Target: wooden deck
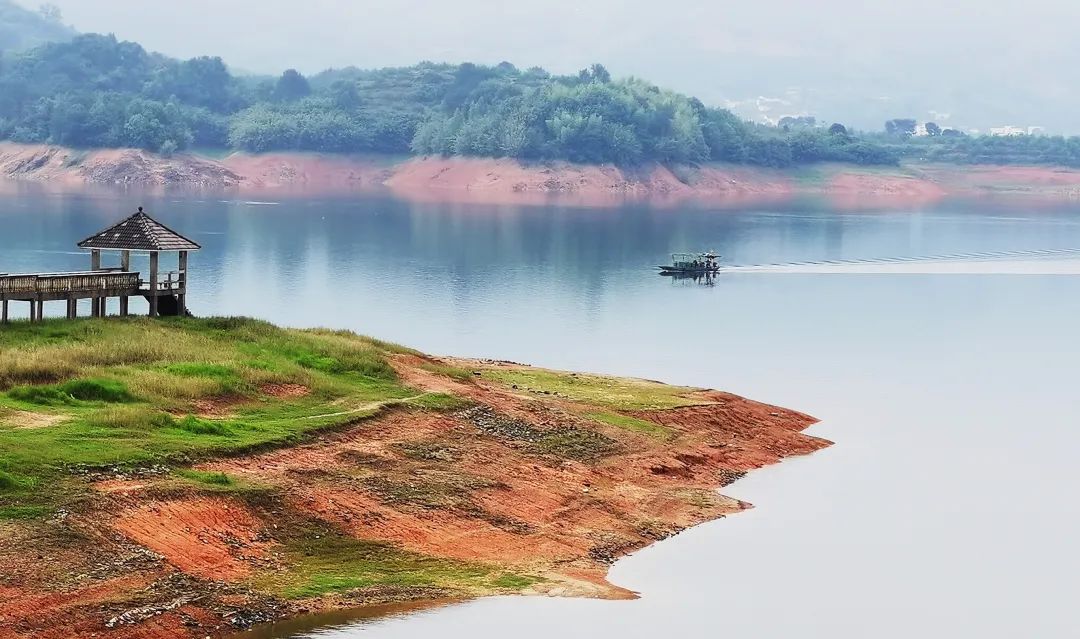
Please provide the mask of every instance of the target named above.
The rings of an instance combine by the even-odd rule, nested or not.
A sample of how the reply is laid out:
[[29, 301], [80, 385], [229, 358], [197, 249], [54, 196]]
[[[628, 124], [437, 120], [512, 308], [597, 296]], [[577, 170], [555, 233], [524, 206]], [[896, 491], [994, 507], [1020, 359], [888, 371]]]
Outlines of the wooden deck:
[[184, 279], [179, 272], [159, 273], [156, 284], [142, 280], [139, 272], [116, 269], [102, 269], [93, 271], [52, 273], [14, 274], [0, 274], [0, 321], [6, 322], [9, 318], [9, 301], [29, 302], [31, 321], [41, 320], [43, 303], [47, 301], [67, 301], [67, 317], [72, 318], [76, 317], [77, 301], [83, 299], [92, 299], [92, 316], [105, 316], [105, 299], [113, 297], [120, 299], [120, 315], [127, 315], [129, 298], [133, 296], [144, 297], [148, 299], [168, 296], [182, 299], [186, 292]]

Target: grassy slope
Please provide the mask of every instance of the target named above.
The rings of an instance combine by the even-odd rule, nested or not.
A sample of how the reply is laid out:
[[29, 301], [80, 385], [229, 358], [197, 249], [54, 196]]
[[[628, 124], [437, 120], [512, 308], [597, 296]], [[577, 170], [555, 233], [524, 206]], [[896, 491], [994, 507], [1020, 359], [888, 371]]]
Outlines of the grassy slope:
[[[383, 354], [399, 348], [344, 333], [284, 330], [253, 320], [181, 320], [158, 322], [135, 319], [128, 321], [48, 322], [41, 326], [14, 324], [0, 331], [0, 408], [8, 425], [0, 429], [0, 469], [10, 484], [30, 490], [74, 467], [173, 461], [235, 452], [262, 445], [294, 441], [311, 431], [347, 423], [385, 404], [418, 395], [398, 383]], [[229, 403], [227, 419], [198, 418], [200, 400]], [[311, 390], [306, 396], [277, 399], [264, 390], [293, 383]]]
[[[465, 399], [407, 388], [386, 359], [407, 349], [345, 332], [284, 329], [249, 319], [128, 319], [58, 321], [0, 327], [0, 524], [41, 520], [86, 498], [89, 488], [81, 473], [107, 467], [144, 468], [161, 464], [169, 474], [157, 488], [228, 496], [258, 504], [275, 490], [223, 474], [190, 470], [195, 460], [299, 443], [318, 431], [360, 421], [391, 405], [407, 404], [415, 410], [440, 411], [461, 408]], [[282, 526], [283, 557], [288, 569], [260, 572], [249, 583], [259, 592], [289, 598], [303, 598], [367, 587], [434, 588], [460, 594], [514, 591], [536, 582], [534, 576], [511, 573], [497, 566], [421, 555], [383, 543], [350, 538], [318, 522], [303, 520]], [[537, 370], [484, 371], [484, 377], [534, 393], [571, 398], [590, 406], [589, 419], [664, 439], [666, 428], [620, 413], [645, 408], [668, 408], [694, 403], [681, 396], [688, 390], [659, 384]], [[573, 459], [590, 459], [607, 440], [589, 431], [569, 428], [529, 440], [538, 453]], [[431, 362], [424, 369], [460, 382], [473, 372]], [[303, 389], [303, 393], [282, 394], [281, 388]]]

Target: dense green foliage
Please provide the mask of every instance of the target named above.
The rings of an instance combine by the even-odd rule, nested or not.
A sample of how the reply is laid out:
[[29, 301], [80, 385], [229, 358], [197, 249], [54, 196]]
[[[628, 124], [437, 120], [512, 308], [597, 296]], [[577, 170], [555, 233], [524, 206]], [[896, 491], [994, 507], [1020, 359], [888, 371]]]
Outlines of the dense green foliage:
[[954, 162], [1049, 163], [1080, 166], [1080, 140], [1042, 137], [975, 138], [927, 124], [930, 137], [914, 138], [915, 119], [897, 118], [886, 123], [884, 135], [853, 132], [841, 124], [823, 127], [811, 116], [787, 117], [776, 127], [747, 123], [725, 109], [708, 107], [698, 100], [633, 78], [616, 80], [599, 64], [572, 76], [553, 76], [538, 67], [522, 71], [508, 63], [489, 66], [422, 63], [412, 67], [376, 70], [350, 68], [326, 71], [308, 78], [290, 69], [277, 78], [234, 77], [220, 58], [203, 57], [180, 61], [145, 51], [140, 45], [109, 36], [81, 35], [69, 41], [51, 42], [24, 53], [6, 53], [0, 60], [0, 139], [81, 147], [138, 147], [168, 154], [186, 148], [233, 149], [254, 152], [296, 150], [334, 152], [414, 153], [628, 164], [653, 161], [678, 165], [713, 161], [780, 167], [826, 161], [886, 166], [906, 157]]
[[907, 157], [924, 161], [967, 164], [1034, 165], [1055, 165], [1073, 167], [1080, 167], [1080, 137], [1044, 136], [1027, 135], [998, 137], [987, 136], [945, 135], [950, 130], [946, 129], [940, 137], [910, 139], [902, 150]]
[[230, 148], [250, 151], [299, 150], [336, 152], [427, 153], [625, 163], [645, 161], [692, 163], [714, 160], [775, 166], [829, 159], [874, 164], [896, 163], [894, 154], [849, 136], [812, 128], [789, 129], [748, 125], [729, 112], [636, 79], [616, 81], [598, 64], [573, 76], [555, 77], [538, 68], [521, 71], [507, 62], [493, 67], [424, 63], [407, 68], [366, 71], [352, 68], [326, 71], [309, 79], [291, 69], [278, 78], [235, 78], [218, 57], [180, 61], [145, 51], [141, 46], [109, 36], [82, 35], [69, 42], [52, 42], [26, 53], [6, 55], [0, 62], [0, 137], [26, 143], [50, 143], [81, 147], [138, 147], [167, 153], [191, 147]]

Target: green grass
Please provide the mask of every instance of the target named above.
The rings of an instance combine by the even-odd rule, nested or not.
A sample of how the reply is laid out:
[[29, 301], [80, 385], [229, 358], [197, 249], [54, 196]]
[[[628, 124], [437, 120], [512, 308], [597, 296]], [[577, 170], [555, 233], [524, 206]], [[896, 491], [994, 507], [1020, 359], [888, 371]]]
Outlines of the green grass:
[[220, 493], [225, 493], [240, 497], [276, 492], [277, 488], [271, 485], [251, 481], [244, 477], [231, 475], [220, 471], [203, 471], [187, 468], [173, 469], [173, 475], [182, 483], [196, 488], [203, 492]]
[[687, 397], [694, 389], [667, 385], [656, 382], [557, 372], [538, 369], [488, 369], [483, 372], [483, 377], [530, 392], [549, 394], [597, 406], [619, 410], [661, 410], [705, 403], [698, 399]]
[[0, 520], [7, 520], [11, 521], [35, 519], [39, 519], [48, 514], [49, 509], [43, 506], [29, 505], [15, 505], [11, 506], [4, 506], [0, 507]]
[[425, 363], [419, 367], [423, 369], [461, 382], [468, 382], [473, 380], [475, 376], [473, 372], [462, 368], [450, 365], [438, 363]]
[[53, 406], [70, 405], [79, 402], [99, 402], [116, 403], [131, 402], [136, 399], [122, 382], [108, 379], [76, 379], [59, 384], [51, 385], [21, 386], [13, 388], [7, 393], [10, 398], [18, 402], [43, 406]]
[[660, 439], [669, 440], [675, 436], [675, 432], [671, 429], [653, 422], [608, 411], [598, 411], [587, 414], [590, 419], [634, 432], [643, 434]]
[[231, 486], [237, 482], [226, 473], [222, 472], [202, 471], [188, 469], [177, 470], [177, 474], [194, 482], [214, 486]]
[[456, 396], [442, 393], [427, 393], [417, 397], [411, 398], [406, 401], [406, 404], [412, 407], [428, 410], [443, 412], [453, 411], [463, 409], [473, 404], [470, 400]]
[[429, 588], [443, 588], [459, 593], [521, 590], [537, 582], [535, 577], [510, 573], [502, 568], [483, 564], [431, 557], [403, 550], [389, 544], [355, 539], [326, 531], [316, 532], [308, 530], [305, 534], [287, 542], [283, 557], [288, 571], [268, 571], [254, 577], [253, 586], [262, 592], [291, 599], [301, 599], [377, 586]]
[[3, 470], [0, 470], [0, 493], [6, 492], [10, 492], [22, 487], [23, 483], [19, 478], [12, 474]]
[[522, 575], [511, 573], [505, 573], [494, 580], [491, 584], [498, 588], [512, 590], [522, 590], [543, 581], [541, 578], [528, 575]]
[[616, 441], [600, 433], [594, 431], [576, 428], [562, 428], [544, 432], [537, 441], [533, 442], [531, 446], [534, 451], [541, 454], [547, 454], [583, 462], [597, 460], [615, 453], [620, 449]]
[[[55, 424], [39, 428], [0, 428], [0, 490], [12, 492], [62, 474], [71, 466], [135, 465], [168, 461], [185, 461], [272, 445], [290, 445], [321, 429], [340, 426], [377, 413], [380, 406], [419, 395], [401, 384], [387, 361], [387, 355], [410, 350], [343, 331], [281, 329], [264, 322], [242, 318], [178, 319], [115, 318], [106, 320], [52, 320], [37, 324], [15, 323], [0, 329], [0, 412], [15, 410], [45, 412], [63, 417]], [[306, 396], [280, 399], [264, 395], [259, 388], [274, 383], [300, 384], [311, 390]], [[197, 400], [229, 398], [228, 416], [212, 419], [198, 416]], [[450, 409], [457, 404], [447, 395], [412, 400], [417, 407]]]

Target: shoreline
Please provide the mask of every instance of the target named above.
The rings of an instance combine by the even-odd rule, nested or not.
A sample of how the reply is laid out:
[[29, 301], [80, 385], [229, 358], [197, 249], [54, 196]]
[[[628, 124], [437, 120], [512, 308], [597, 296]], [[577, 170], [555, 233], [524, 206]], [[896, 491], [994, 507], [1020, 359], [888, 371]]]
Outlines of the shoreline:
[[134, 149], [75, 150], [62, 147], [0, 142], [0, 190], [17, 190], [20, 183], [42, 184], [61, 191], [97, 186], [167, 190], [193, 190], [255, 196], [306, 196], [379, 193], [421, 203], [442, 202], [504, 205], [521, 204], [560, 204], [607, 208], [640, 202], [671, 207], [689, 202], [730, 207], [790, 202], [802, 198], [817, 198], [836, 208], [919, 206], [955, 197], [1067, 201], [1080, 199], [1080, 169], [1053, 167], [919, 164], [909, 163], [896, 167], [867, 167], [825, 163], [782, 169], [720, 164], [668, 167], [653, 162], [629, 169], [610, 165], [580, 165], [562, 161], [524, 162], [509, 159], [377, 156], [292, 152], [259, 154], [233, 153], [220, 158], [182, 153], [168, 158]]
[[[750, 471], [827, 447], [829, 441], [802, 432], [817, 421], [803, 414], [716, 391], [666, 386], [656, 382], [561, 372], [487, 360], [437, 358], [336, 333], [278, 329], [244, 320], [237, 335], [270, 333], [277, 340], [327, 340], [334, 348], [377, 347], [401, 388], [392, 401], [349, 409], [348, 396], [328, 402], [317, 397], [319, 381], [263, 384], [251, 398], [214, 394], [171, 411], [208, 429], [239, 427], [274, 407], [297, 423], [318, 420], [301, 439], [269, 440], [228, 452], [182, 453], [188, 459], [85, 467], [74, 475], [45, 475], [64, 488], [38, 515], [0, 518], [0, 558], [11, 571], [0, 582], [0, 637], [67, 637], [73, 632], [108, 637], [219, 637], [263, 623], [370, 606], [513, 594], [628, 599], [637, 594], [607, 582], [608, 568], [618, 559], [693, 526], [743, 511], [750, 505], [715, 492]], [[38, 408], [0, 396], [0, 453], [10, 456], [9, 444], [27, 437], [48, 437], [87, 411], [116, 410], [110, 407]], [[220, 320], [175, 322], [78, 320], [47, 322], [42, 330], [74, 330], [95, 325], [93, 333], [197, 337]], [[18, 512], [39, 495], [0, 492], [0, 514]], [[137, 372], [121, 367], [100, 372], [122, 379]], [[333, 388], [353, 378], [332, 374], [324, 380]], [[11, 472], [39, 472], [14, 465]]]

